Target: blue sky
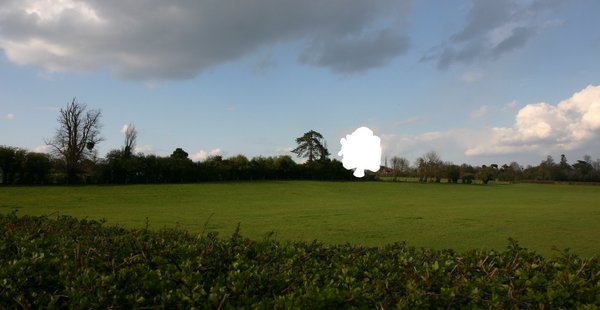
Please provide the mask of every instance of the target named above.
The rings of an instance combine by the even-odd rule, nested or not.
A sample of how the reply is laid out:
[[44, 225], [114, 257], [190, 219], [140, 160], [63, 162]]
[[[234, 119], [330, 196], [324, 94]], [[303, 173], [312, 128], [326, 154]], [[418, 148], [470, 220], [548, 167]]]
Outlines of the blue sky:
[[507, 163], [536, 164], [550, 154], [557, 160], [563, 152], [572, 163], [586, 154], [600, 158], [600, 18], [600, 2], [593, 0], [565, 1], [316, 1], [191, 1], [10, 0], [0, 3], [0, 144], [44, 151], [44, 140], [53, 137], [58, 111], [74, 98], [94, 109], [101, 109], [104, 141], [97, 147], [101, 156], [123, 144], [122, 126], [132, 122], [138, 129], [138, 151], [150, 154], [167, 155], [180, 146], [198, 161], [211, 154], [258, 156], [291, 155], [295, 138], [312, 129], [322, 132], [333, 155], [339, 151], [341, 138], [363, 125], [382, 138], [384, 157], [401, 156], [413, 160], [431, 150], [438, 152], [443, 160], [471, 164]]

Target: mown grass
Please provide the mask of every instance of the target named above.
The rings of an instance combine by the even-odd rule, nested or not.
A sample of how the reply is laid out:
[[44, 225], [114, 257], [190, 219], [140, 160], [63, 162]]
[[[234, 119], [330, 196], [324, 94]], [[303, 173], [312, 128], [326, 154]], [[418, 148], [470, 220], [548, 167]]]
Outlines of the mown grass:
[[318, 240], [328, 243], [349, 243], [363, 245], [382, 245], [402, 240], [413, 246], [439, 249], [448, 248], [463, 250], [474, 248], [503, 249], [509, 237], [515, 238], [521, 245], [544, 255], [554, 255], [553, 246], [562, 249], [569, 248], [581, 256], [600, 255], [600, 186], [519, 184], [511, 185], [463, 185], [378, 182], [325, 182], [291, 181], [283, 182], [211, 183], [203, 184], [60, 187], [0, 187], [0, 213], [6, 213], [18, 208], [18, 215], [69, 215], [94, 219], [106, 218], [109, 223], [133, 227], [144, 227], [147, 221], [150, 228], [179, 226], [193, 232], [214, 231], [227, 235], [232, 234], [239, 222], [242, 234], [257, 240], [273, 230], [279, 240]]

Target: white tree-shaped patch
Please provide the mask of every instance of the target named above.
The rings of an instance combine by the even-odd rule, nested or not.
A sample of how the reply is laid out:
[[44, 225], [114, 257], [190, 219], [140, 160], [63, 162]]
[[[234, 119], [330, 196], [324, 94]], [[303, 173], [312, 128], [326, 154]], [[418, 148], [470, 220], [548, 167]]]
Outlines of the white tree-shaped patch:
[[376, 172], [380, 169], [381, 161], [381, 151], [380, 138], [374, 135], [370, 129], [366, 127], [360, 127], [354, 131], [351, 135], [346, 135], [346, 138], [342, 138], [340, 142], [342, 146], [338, 154], [338, 155], [343, 157], [342, 162], [345, 169], [355, 169], [354, 176], [360, 178], [364, 176], [364, 171], [368, 170]]

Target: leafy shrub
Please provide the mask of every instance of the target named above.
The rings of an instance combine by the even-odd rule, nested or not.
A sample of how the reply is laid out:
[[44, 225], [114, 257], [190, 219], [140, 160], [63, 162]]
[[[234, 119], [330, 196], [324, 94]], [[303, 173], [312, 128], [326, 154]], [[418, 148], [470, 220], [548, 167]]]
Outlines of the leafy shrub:
[[154, 231], [143, 229], [134, 230], [108, 226], [102, 222], [68, 217], [53, 219], [42, 217], [18, 216], [14, 214], [0, 215], [0, 308], [138, 308], [142, 307], [207, 308], [226, 308], [246, 306], [254, 308], [337, 308], [341, 307], [378, 308], [458, 308], [462, 307], [483, 308], [596, 308], [600, 305], [600, 264], [598, 258], [581, 258], [566, 251], [557, 257], [545, 258], [523, 248], [513, 241], [504, 252], [474, 250], [461, 253], [450, 250], [417, 249], [400, 242], [382, 247], [365, 247], [349, 245], [327, 245], [317, 242], [280, 242], [268, 239], [254, 241], [241, 237], [237, 231], [231, 237], [219, 238], [216, 234], [196, 235], [177, 229]]

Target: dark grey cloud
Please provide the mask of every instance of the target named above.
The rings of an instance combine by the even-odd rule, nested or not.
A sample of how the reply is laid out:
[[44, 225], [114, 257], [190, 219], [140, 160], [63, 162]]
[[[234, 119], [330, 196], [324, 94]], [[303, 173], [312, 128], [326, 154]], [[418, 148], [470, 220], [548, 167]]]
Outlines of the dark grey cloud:
[[505, 24], [510, 21], [511, 11], [514, 5], [508, 1], [498, 0], [500, 1], [474, 1], [472, 7], [467, 16], [465, 27], [459, 32], [455, 34], [451, 37], [452, 42], [463, 42], [480, 38], [490, 31]]
[[402, 29], [409, 3], [390, 0], [363, 1], [359, 0], [305, 0], [185, 1], [66, 0], [58, 3], [46, 0], [11, 1], [0, 3], [0, 47], [14, 63], [39, 65], [51, 71], [74, 70], [109, 70], [122, 78], [138, 80], [191, 78], [214, 66], [235, 60], [266, 46], [293, 41], [306, 42], [307, 46], [300, 56], [301, 62], [327, 68], [335, 72], [358, 72], [381, 66], [407, 50], [408, 38]]
[[421, 61], [435, 61], [440, 69], [444, 69], [456, 63], [467, 63], [488, 59], [495, 59], [506, 53], [525, 46], [529, 40], [537, 34], [545, 21], [547, 13], [557, 8], [565, 1], [561, 0], [536, 1], [503, 0], [483, 1], [474, 1], [472, 6], [467, 15], [465, 25], [461, 30], [449, 37], [447, 41], [431, 49], [422, 57]]
[[520, 47], [524, 46], [530, 37], [533, 35], [532, 30], [526, 27], [517, 27], [511, 31], [511, 34], [507, 38], [503, 40], [495, 46], [493, 48], [491, 51], [491, 56], [499, 56], [504, 53]]
[[317, 40], [299, 56], [301, 62], [319, 66], [328, 67], [335, 72], [344, 74], [360, 72], [373, 68], [382, 66], [398, 55], [404, 53], [408, 48], [408, 36], [400, 32], [388, 29], [386, 29], [375, 33], [371, 33], [357, 37], [349, 37], [333, 38], [330, 40]]

